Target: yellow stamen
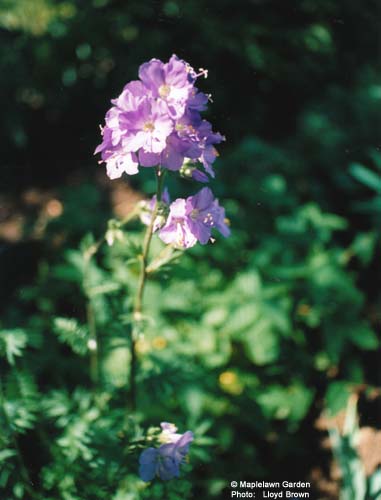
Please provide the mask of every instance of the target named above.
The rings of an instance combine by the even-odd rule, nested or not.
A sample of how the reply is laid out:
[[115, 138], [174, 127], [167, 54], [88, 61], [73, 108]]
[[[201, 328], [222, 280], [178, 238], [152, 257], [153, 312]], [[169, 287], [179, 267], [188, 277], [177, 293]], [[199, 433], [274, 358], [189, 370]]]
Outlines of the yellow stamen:
[[154, 131], [154, 127], [155, 128], [153, 123], [151, 122], [146, 122], [143, 127], [143, 130], [146, 132], [150, 132]]
[[193, 209], [190, 215], [190, 217], [194, 220], [196, 220], [198, 218], [199, 214], [199, 210], [197, 209]]
[[160, 86], [158, 91], [160, 96], [160, 97], [165, 98], [170, 94], [170, 86], [166, 85], [161, 85], [163, 86]]

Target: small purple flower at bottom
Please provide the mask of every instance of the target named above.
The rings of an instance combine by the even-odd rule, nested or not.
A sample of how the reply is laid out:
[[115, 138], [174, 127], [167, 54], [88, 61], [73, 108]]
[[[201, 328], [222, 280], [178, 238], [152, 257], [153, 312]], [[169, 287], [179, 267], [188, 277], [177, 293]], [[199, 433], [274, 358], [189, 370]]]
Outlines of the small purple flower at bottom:
[[162, 430], [161, 435], [160, 433], [159, 438], [160, 442], [165, 443], [171, 443], [175, 442], [181, 438], [182, 434], [177, 433], [178, 429], [177, 428], [173, 423], [165, 422], [161, 422], [160, 426]]
[[225, 221], [225, 210], [220, 205], [209, 188], [202, 188], [195, 196], [191, 196], [186, 199], [176, 199], [170, 206], [170, 210], [168, 218], [165, 224], [159, 232], [159, 236], [165, 243], [174, 245], [179, 248], [189, 248], [195, 245], [197, 241], [204, 245], [210, 240], [212, 228], [216, 228], [224, 237], [230, 236], [230, 230]]
[[185, 458], [188, 453], [190, 444], [194, 439], [192, 431], [187, 431], [174, 442], [170, 442], [162, 445], [158, 448], [154, 448], [150, 447], [142, 452], [139, 459], [139, 474], [142, 480], [146, 482], [153, 480], [155, 476], [156, 476], [163, 480], [169, 480], [180, 476], [180, 465], [184, 462]]

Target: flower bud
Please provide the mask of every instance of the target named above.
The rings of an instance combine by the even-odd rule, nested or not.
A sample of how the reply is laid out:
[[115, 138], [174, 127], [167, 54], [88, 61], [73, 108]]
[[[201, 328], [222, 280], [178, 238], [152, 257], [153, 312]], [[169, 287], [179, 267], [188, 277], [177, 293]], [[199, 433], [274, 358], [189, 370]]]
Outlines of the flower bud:
[[184, 178], [196, 180], [196, 181], [205, 183], [210, 181], [207, 175], [199, 170], [190, 160], [186, 160], [183, 164], [179, 171], [180, 175]]

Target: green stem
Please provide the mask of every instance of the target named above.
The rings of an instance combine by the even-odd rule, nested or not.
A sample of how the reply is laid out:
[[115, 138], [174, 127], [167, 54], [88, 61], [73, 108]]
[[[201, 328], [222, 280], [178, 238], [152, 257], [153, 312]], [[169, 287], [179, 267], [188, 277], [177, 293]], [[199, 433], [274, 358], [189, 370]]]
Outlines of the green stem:
[[86, 317], [89, 334], [89, 340], [88, 345], [90, 360], [90, 366], [89, 368], [91, 381], [95, 390], [97, 389], [99, 378], [98, 346], [95, 315], [93, 307], [91, 303], [91, 299], [89, 277], [89, 268], [91, 259], [94, 253], [89, 252], [84, 255], [84, 269], [83, 274], [82, 287], [86, 300]]
[[156, 202], [152, 212], [150, 223], [146, 230], [143, 242], [142, 253], [140, 257], [140, 261], [141, 265], [139, 279], [133, 309], [133, 321], [131, 333], [131, 339], [130, 350], [131, 354], [130, 377], [130, 405], [132, 410], [136, 411], [136, 385], [137, 365], [136, 344], [141, 328], [144, 290], [148, 274], [147, 272], [149, 251], [153, 233], [154, 224], [156, 217], [159, 203], [161, 199], [163, 189], [164, 173], [158, 166], [156, 169], [157, 182], [156, 197]]
[[90, 353], [90, 375], [92, 383], [96, 388], [99, 381], [99, 371], [98, 348], [98, 341], [97, 337], [96, 324], [94, 312], [90, 299], [88, 299], [86, 310], [87, 321], [89, 332], [89, 343], [88, 345]]
[[[82, 284], [87, 299], [86, 310], [86, 315], [89, 332], [89, 345], [88, 345], [90, 353], [90, 377], [94, 387], [97, 388], [100, 377], [99, 362], [99, 346], [97, 334], [95, 315], [88, 291], [87, 282], [88, 268], [91, 258], [96, 254], [106, 238], [106, 233], [102, 237], [91, 246], [86, 252], [84, 256], [85, 260], [85, 264], [84, 279]], [[124, 219], [120, 221], [120, 227], [124, 227], [126, 225], [139, 214], [139, 208], [135, 207]]]

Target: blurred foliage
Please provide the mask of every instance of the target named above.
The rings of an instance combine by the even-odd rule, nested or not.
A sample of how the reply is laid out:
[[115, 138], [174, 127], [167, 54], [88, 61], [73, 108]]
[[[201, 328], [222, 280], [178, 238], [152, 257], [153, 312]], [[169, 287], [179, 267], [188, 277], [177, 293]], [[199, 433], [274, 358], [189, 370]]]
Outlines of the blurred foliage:
[[[114, 0], [0, 0], [0, 65], [2, 76], [2, 195], [18, 197], [29, 187], [54, 188], [64, 210], [45, 226], [43, 239], [1, 243], [0, 400], [0, 490], [2, 499], [127, 500], [142, 498], [220, 498], [231, 479], [308, 479], [311, 469], [327, 461], [313, 423], [323, 408], [333, 415], [344, 407], [355, 386], [380, 387], [381, 265], [380, 254], [381, 202], [380, 167], [381, 93], [379, 28], [380, 4], [375, 0], [277, 2], [273, 0], [202, 2]], [[110, 217], [109, 192], [95, 178], [106, 174], [91, 155], [99, 139], [98, 123], [127, 80], [135, 78], [139, 64], [152, 57], [167, 58], [173, 51], [194, 65], [209, 68], [209, 79], [200, 83], [202, 90], [213, 93], [213, 124], [228, 137], [218, 161], [217, 191], [231, 219], [232, 238], [188, 252], [175, 266], [161, 268], [147, 286], [145, 328], [139, 343], [138, 415], [133, 416], [125, 409], [131, 298], [136, 283], [140, 230], [137, 225], [90, 261], [85, 251], [106, 229]], [[137, 459], [148, 428], [164, 420], [196, 432], [186, 479], [146, 486], [137, 478]], [[148, 170], [130, 181], [133, 188], [151, 194], [153, 186]], [[350, 451], [339, 458], [343, 468], [361, 469]], [[183, 194], [183, 181], [170, 177], [171, 193]], [[99, 366], [94, 368], [94, 323], [98, 345]], [[96, 368], [99, 373], [98, 391], [92, 389]], [[30, 215], [24, 230], [27, 235], [33, 219]], [[373, 426], [379, 427], [379, 418], [369, 416]]]

